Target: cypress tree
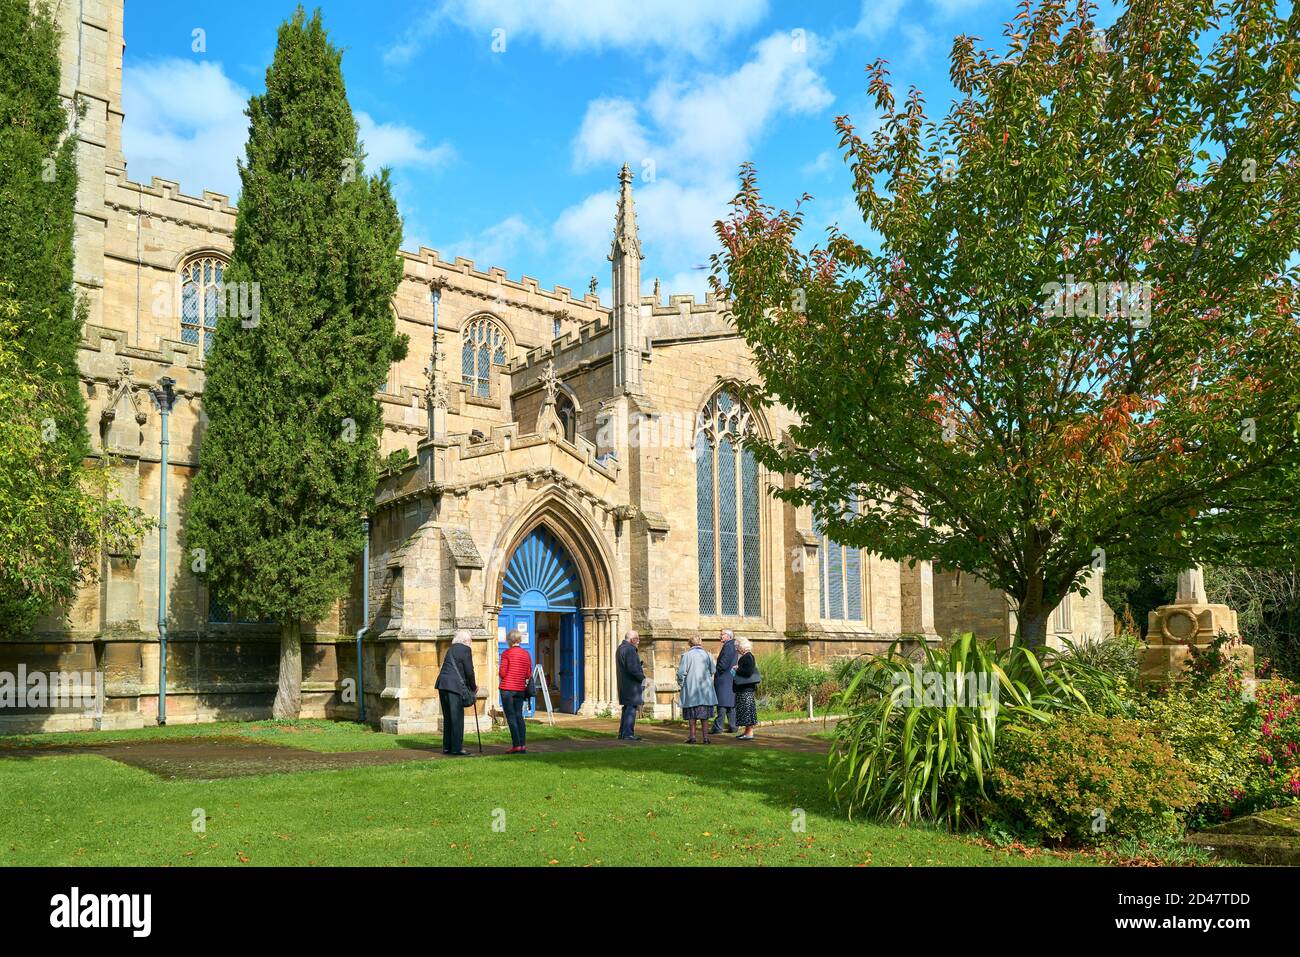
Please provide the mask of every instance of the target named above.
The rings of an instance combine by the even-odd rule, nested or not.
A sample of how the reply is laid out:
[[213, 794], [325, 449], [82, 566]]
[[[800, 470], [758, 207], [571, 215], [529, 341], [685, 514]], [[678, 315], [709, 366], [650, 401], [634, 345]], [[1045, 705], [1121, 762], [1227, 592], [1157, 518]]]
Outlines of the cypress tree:
[[406, 339], [397, 335], [390, 304], [403, 272], [398, 254], [401, 226], [386, 170], [368, 178], [341, 70], [341, 52], [329, 43], [318, 11], [308, 20], [301, 6], [281, 28], [264, 95], [251, 97], [247, 111], [250, 123], [232, 260], [224, 275], [229, 306], [218, 320], [216, 340], [208, 358], [203, 406], [208, 419], [189, 508], [187, 545], [204, 550], [209, 584], [239, 618], [280, 622], [280, 670], [274, 717], [295, 717], [301, 710], [301, 622], [321, 618], [346, 591], [362, 542], [361, 520], [375, 492], [381, 411], [374, 394], [392, 362], [405, 354]]
[[60, 96], [59, 32], [46, 5], [32, 6], [28, 0], [0, 0], [0, 280], [16, 313], [10, 334], [16, 337], [26, 368], [61, 391], [63, 399], [55, 404], [54, 427], [44, 432], [46, 454], [63, 458], [67, 467], [81, 462], [90, 449], [85, 426], [86, 408], [79, 384], [77, 358], [83, 315], [75, 296], [73, 280], [73, 244], [75, 197], [77, 188], [76, 139], [69, 127], [69, 114]]

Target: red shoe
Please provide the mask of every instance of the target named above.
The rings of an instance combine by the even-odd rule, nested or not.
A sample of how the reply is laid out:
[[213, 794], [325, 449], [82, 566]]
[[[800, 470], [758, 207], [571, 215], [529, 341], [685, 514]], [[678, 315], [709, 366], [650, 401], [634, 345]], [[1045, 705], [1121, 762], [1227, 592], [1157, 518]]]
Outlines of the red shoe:
[[512, 746], [507, 750], [506, 754], [513, 754], [518, 752], [522, 749]]

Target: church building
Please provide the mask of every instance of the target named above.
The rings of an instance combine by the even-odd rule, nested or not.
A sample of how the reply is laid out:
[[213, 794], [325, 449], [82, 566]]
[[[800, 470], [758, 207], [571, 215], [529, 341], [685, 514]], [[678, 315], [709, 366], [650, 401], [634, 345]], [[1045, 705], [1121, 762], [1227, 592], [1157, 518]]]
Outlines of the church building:
[[[613, 654], [624, 632], [635, 627], [655, 690], [646, 710], [671, 714], [677, 657], [696, 633], [711, 651], [723, 626], [753, 640], [757, 655], [780, 649], [814, 663], [884, 649], [900, 635], [931, 642], [963, 630], [1008, 641], [1015, 619], [1006, 597], [970, 575], [892, 561], [827, 539], [808, 510], [781, 503], [768, 493], [795, 480], [763, 469], [746, 448], [747, 436], [781, 439], [795, 419], [789, 411], [747, 408], [735, 388], [756, 378], [749, 352], [720, 301], [663, 293], [643, 272], [633, 173], [622, 167], [608, 258], [613, 301], [423, 248], [400, 252], [405, 274], [391, 306], [411, 349], [375, 394], [384, 411], [382, 454], [403, 453], [384, 471], [368, 518], [368, 553], [359, 556], [351, 592], [325, 620], [303, 624], [304, 717], [364, 718], [388, 732], [428, 732], [440, 727], [435, 677], [456, 630], [469, 629], [485, 707], [496, 708], [496, 661], [507, 628], [519, 628], [545, 674], [554, 710], [594, 715], [618, 707]], [[172, 181], [130, 179], [122, 149], [123, 0], [60, 4], [64, 96], [86, 105], [81, 129], [74, 279], [89, 308], [79, 356], [92, 448], [111, 461], [122, 498], [153, 516], [166, 515], [167, 720], [172, 723], [269, 716], [278, 665], [278, 626], [233, 620], [185, 546], [186, 503], [204, 429], [204, 357], [211, 345], [237, 213], [228, 196], [184, 194]], [[52, 616], [31, 637], [0, 644], [0, 670], [92, 671], [102, 676], [103, 696], [95, 712], [50, 710], [0, 718], [0, 730], [129, 727], [155, 722], [159, 703], [159, 536], [155, 531], [131, 554], [110, 554], [67, 618]], [[1072, 595], [1051, 616], [1051, 641], [1101, 636], [1114, 625], [1096, 579], [1088, 596]], [[161, 471], [162, 420], [155, 393], [164, 376], [174, 381], [166, 482]]]

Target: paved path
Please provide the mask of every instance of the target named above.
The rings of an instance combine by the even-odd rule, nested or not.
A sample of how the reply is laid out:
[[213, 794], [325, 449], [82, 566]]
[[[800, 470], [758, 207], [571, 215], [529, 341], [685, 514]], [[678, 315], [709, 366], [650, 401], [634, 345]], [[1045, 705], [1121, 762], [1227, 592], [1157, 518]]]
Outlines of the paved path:
[[[331, 770], [429, 760], [448, 760], [437, 745], [331, 753], [257, 742], [238, 737], [205, 736], [183, 739], [17, 747], [0, 747], [0, 758], [20, 759], [56, 755], [85, 754], [96, 755], [146, 770], [165, 779], [210, 779], [266, 774]], [[528, 756], [616, 748], [685, 746], [686, 726], [638, 723], [641, 742], [621, 741], [616, 738], [618, 722], [610, 719], [587, 719], [565, 722], [564, 727], [602, 733], [609, 736], [536, 741], [529, 746]], [[823, 730], [821, 722], [759, 728], [754, 741], [741, 742], [730, 735], [713, 736], [711, 747], [742, 749], [760, 747], [807, 753], [825, 753], [827, 742], [810, 737], [810, 733]], [[505, 755], [508, 744], [483, 744], [483, 756]], [[471, 733], [465, 745], [474, 752], [478, 750]]]

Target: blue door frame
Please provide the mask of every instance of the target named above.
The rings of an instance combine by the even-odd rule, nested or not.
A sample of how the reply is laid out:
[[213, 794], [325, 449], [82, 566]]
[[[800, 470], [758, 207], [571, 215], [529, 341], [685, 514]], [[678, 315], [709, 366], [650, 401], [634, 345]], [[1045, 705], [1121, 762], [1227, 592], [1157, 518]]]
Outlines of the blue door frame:
[[[560, 615], [556, 677], [560, 686], [558, 706], [561, 710], [576, 714], [585, 699], [585, 685], [580, 582], [574, 562], [559, 541], [544, 527], [538, 527], [519, 545], [506, 568], [502, 591], [502, 607], [498, 617], [499, 647], [505, 648], [504, 635], [513, 627], [526, 626], [528, 643], [523, 645], [536, 665], [536, 615], [540, 612], [554, 612]], [[530, 700], [524, 712], [531, 716], [536, 711], [536, 700]]]

